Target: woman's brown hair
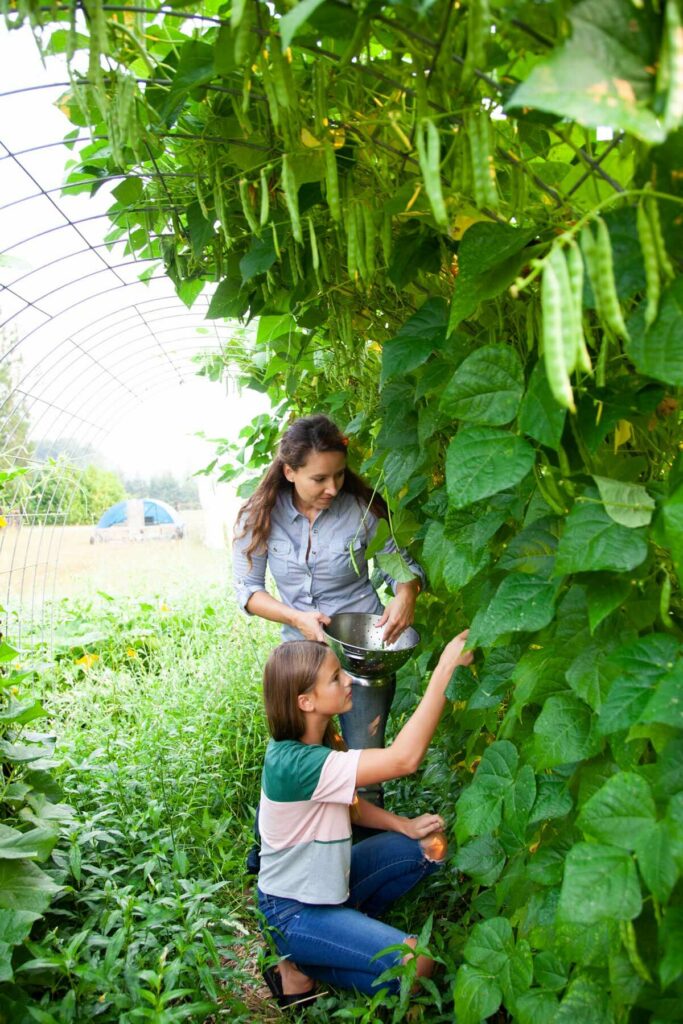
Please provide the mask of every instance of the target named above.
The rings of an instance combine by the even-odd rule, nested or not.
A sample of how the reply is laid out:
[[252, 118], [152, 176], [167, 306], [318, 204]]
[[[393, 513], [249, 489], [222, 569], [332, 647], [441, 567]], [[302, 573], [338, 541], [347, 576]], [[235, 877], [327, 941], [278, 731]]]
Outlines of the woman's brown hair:
[[[286, 431], [280, 442], [277, 454], [254, 493], [241, 508], [238, 520], [241, 537], [251, 533], [251, 540], [245, 552], [250, 565], [253, 553], [265, 550], [270, 532], [272, 511], [280, 491], [286, 489], [293, 490], [293, 484], [286, 479], [284, 472], [285, 464], [296, 470], [304, 465], [312, 453], [336, 451], [346, 455], [348, 440], [334, 423], [322, 414], [297, 419]], [[363, 480], [347, 467], [345, 473], [342, 491], [353, 495], [370, 507], [372, 512], [379, 518], [387, 518], [387, 508], [385, 502]]]
[[[269, 657], [264, 670], [264, 701], [269, 730], [274, 740], [300, 740], [305, 731], [305, 714], [298, 705], [298, 697], [313, 688], [324, 660], [330, 650], [324, 643], [304, 640], [285, 642], [276, 647]], [[334, 748], [338, 746], [335, 728], [329, 722], [323, 740], [323, 745]]]

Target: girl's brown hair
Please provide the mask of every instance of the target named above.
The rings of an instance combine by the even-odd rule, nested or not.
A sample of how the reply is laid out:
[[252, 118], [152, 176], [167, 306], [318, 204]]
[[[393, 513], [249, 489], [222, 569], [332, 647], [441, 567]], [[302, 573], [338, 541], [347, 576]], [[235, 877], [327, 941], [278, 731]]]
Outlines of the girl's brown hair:
[[[311, 453], [336, 451], [346, 455], [348, 440], [334, 423], [322, 414], [297, 419], [287, 430], [281, 439], [277, 454], [254, 493], [242, 507], [238, 519], [240, 535], [252, 534], [246, 555], [250, 565], [253, 553], [265, 550], [270, 531], [272, 511], [280, 491], [286, 489], [293, 490], [293, 485], [284, 476], [284, 466], [288, 465], [295, 470], [300, 469], [307, 461]], [[342, 490], [362, 500], [378, 518], [387, 518], [387, 508], [385, 502], [359, 477], [346, 467]]]
[[[305, 731], [305, 714], [298, 705], [298, 697], [312, 689], [324, 660], [330, 650], [324, 643], [306, 640], [285, 642], [276, 647], [269, 657], [264, 670], [264, 701], [270, 735], [277, 741], [301, 739]], [[329, 722], [322, 743], [333, 748], [337, 746], [335, 728]]]

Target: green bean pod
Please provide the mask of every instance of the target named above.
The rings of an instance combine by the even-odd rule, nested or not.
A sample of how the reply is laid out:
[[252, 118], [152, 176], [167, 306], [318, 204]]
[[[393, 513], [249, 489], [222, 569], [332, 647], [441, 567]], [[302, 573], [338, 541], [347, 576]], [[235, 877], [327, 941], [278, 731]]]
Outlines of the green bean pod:
[[347, 207], [346, 233], [347, 239], [347, 269], [349, 277], [352, 281], [356, 281], [359, 275], [358, 262], [357, 222], [354, 213], [353, 207]]
[[249, 192], [249, 184], [247, 179], [240, 179], [239, 186], [239, 193], [243, 212], [251, 231], [258, 235], [261, 227], [255, 216], [251, 203]]
[[664, 28], [668, 77], [668, 83], [662, 120], [664, 128], [667, 134], [677, 130], [683, 122], [683, 24], [679, 7], [677, 0], [667, 0], [665, 8], [664, 23]]
[[637, 228], [639, 240], [645, 271], [647, 300], [645, 316], [645, 323], [648, 328], [653, 323], [657, 316], [661, 291], [659, 264], [654, 234], [645, 204], [641, 202], [637, 209]]
[[327, 65], [321, 60], [316, 60], [313, 64], [312, 73], [313, 95], [313, 101], [316, 134], [321, 137], [328, 126], [329, 122], [327, 107]]
[[567, 265], [572, 303], [573, 330], [575, 335], [576, 357], [576, 366], [585, 373], [592, 373], [592, 364], [586, 343], [583, 327], [583, 290], [584, 266], [581, 251], [576, 243], [572, 238], [565, 253]]
[[266, 97], [271, 121], [274, 128], [278, 128], [280, 124], [280, 108], [278, 103], [273, 80], [267, 60], [262, 54], [259, 63], [261, 77], [261, 81]]
[[280, 40], [277, 36], [270, 36], [270, 51], [273, 80], [278, 103], [285, 109], [291, 109], [295, 104], [291, 80], [291, 74], [288, 62], [282, 52]]
[[324, 145], [325, 159], [325, 174], [326, 196], [329, 209], [333, 220], [337, 223], [341, 222], [341, 207], [339, 190], [338, 167], [335, 152], [332, 143], [328, 142]]
[[560, 292], [561, 324], [564, 354], [564, 364], [566, 372], [569, 376], [574, 370], [577, 363], [577, 343], [575, 325], [574, 305], [567, 264], [564, 253], [556, 244], [551, 250], [547, 261], [556, 276]]
[[375, 252], [377, 232], [373, 211], [364, 203], [361, 208], [364, 228], [364, 250], [366, 273], [368, 281], [374, 277], [376, 269], [376, 259]]
[[384, 212], [383, 214], [380, 234], [383, 258], [385, 267], [388, 267], [391, 261], [393, 241], [392, 234], [392, 221], [391, 214]]
[[295, 239], [299, 244], [303, 244], [303, 236], [299, 213], [298, 190], [296, 179], [287, 154], [284, 154], [282, 160], [282, 169], [281, 180], [292, 227], [292, 233]]
[[597, 220], [596, 252], [597, 270], [597, 285], [600, 296], [600, 304], [602, 308], [606, 324], [615, 335], [625, 340], [629, 338], [618, 298], [614, 274], [612, 248], [609, 232], [605, 222], [600, 216]]
[[417, 125], [416, 136], [416, 143], [420, 167], [425, 188], [435, 220], [438, 226], [444, 229], [448, 228], [448, 215], [443, 195], [440, 168], [440, 138], [438, 129], [430, 119], [425, 119], [422, 125]]
[[307, 218], [309, 231], [312, 264], [315, 272], [317, 273], [320, 265], [319, 253], [318, 248], [316, 234], [312, 218], [309, 214]]
[[659, 265], [663, 276], [666, 281], [670, 281], [674, 279], [675, 275], [675, 270], [667, 252], [660, 220], [658, 203], [653, 197], [648, 201], [647, 210], [654, 238]]
[[357, 247], [356, 254], [357, 267], [359, 276], [363, 281], [367, 281], [368, 273], [365, 256], [365, 223], [363, 213], [363, 204], [357, 201], [350, 212], [355, 221], [356, 229], [356, 243]]
[[259, 222], [261, 227], [265, 226], [269, 217], [269, 190], [266, 169], [262, 168], [260, 172], [260, 213]]
[[575, 413], [575, 407], [571, 385], [565, 361], [565, 355], [562, 310], [562, 293], [560, 283], [552, 266], [546, 261], [543, 272], [541, 291], [542, 306], [544, 359], [546, 374], [551, 392], [560, 406]]
[[234, 56], [237, 65], [241, 66], [249, 62], [258, 42], [257, 35], [251, 31], [254, 26], [255, 14], [253, 3], [248, 0], [243, 6], [238, 25], [234, 26], [235, 30], [233, 38]]

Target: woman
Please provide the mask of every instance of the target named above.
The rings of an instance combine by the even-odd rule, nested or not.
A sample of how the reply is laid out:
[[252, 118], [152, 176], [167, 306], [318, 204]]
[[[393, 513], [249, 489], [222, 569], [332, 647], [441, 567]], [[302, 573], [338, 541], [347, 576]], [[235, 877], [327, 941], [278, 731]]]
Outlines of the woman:
[[[447, 644], [417, 709], [387, 749], [340, 750], [336, 748], [331, 718], [348, 710], [353, 690], [334, 653], [315, 641], [284, 643], [270, 655], [264, 674], [264, 699], [271, 737], [264, 761], [259, 819], [262, 842], [258, 887], [259, 905], [283, 961], [263, 974], [281, 1006], [312, 998], [316, 979], [372, 994], [382, 987], [397, 992], [399, 979], [378, 980], [382, 973], [413, 957], [400, 949], [378, 954], [389, 947], [414, 947], [417, 939], [376, 919], [389, 905], [442, 864], [447, 847], [441, 817], [429, 813], [408, 820], [354, 797], [357, 787], [412, 774], [420, 765], [444, 708], [446, 687], [456, 666], [471, 664], [472, 654], [463, 650], [468, 632], [464, 631]], [[363, 825], [387, 830], [351, 847], [351, 818]], [[433, 964], [426, 956], [417, 957], [416, 976], [429, 976]]]
[[[335, 613], [349, 611], [381, 614], [385, 643], [393, 643], [413, 621], [416, 598], [425, 579], [421, 569], [405, 552], [401, 552], [416, 578], [402, 584], [381, 573], [395, 595], [384, 608], [369, 579], [365, 551], [376, 530], [379, 519], [387, 516], [386, 504], [346, 465], [348, 441], [327, 417], [318, 415], [296, 420], [283, 435], [277, 455], [254, 494], [240, 510], [233, 549], [233, 568], [238, 602], [246, 612], [283, 624], [282, 639], [323, 641], [323, 627]], [[354, 716], [342, 719], [342, 732], [348, 746], [382, 745], [394, 687], [369, 688], [357, 698]], [[281, 599], [271, 596], [265, 589], [266, 565], [274, 579]], [[386, 553], [398, 550], [391, 538], [381, 550]]]

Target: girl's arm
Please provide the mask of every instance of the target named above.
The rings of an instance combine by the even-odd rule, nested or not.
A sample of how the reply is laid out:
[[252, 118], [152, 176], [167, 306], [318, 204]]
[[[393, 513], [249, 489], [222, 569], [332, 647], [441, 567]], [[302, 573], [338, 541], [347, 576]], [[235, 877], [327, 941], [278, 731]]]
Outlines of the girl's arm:
[[413, 819], [399, 815], [376, 806], [368, 801], [359, 797], [357, 803], [353, 805], [351, 813], [353, 823], [367, 828], [394, 831], [415, 839], [423, 838], [445, 828], [445, 823], [439, 815], [430, 813], [423, 814]]
[[453, 672], [458, 665], [469, 665], [473, 657], [472, 652], [463, 652], [469, 630], [465, 630], [453, 639], [445, 648], [418, 707], [388, 748], [362, 750], [359, 758], [356, 781], [358, 786], [364, 786], [411, 774], [417, 770], [427, 750], [446, 703], [445, 692]]

